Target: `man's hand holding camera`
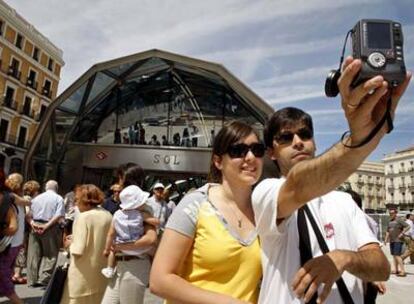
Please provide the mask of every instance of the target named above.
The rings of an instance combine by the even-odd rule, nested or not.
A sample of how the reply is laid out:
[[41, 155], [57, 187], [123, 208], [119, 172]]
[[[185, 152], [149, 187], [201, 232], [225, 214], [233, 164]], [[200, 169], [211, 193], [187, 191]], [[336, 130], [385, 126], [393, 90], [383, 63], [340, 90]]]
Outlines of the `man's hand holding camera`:
[[[391, 90], [388, 84], [381, 75], [376, 76], [354, 88], [351, 85], [353, 80], [361, 69], [361, 60], [357, 59], [355, 60], [351, 57], [347, 57], [344, 63], [342, 75], [339, 79], [338, 84], [342, 100], [342, 106], [350, 127], [352, 145], [358, 144], [364, 140], [380, 121], [386, 112], [388, 98], [392, 99], [391, 113], [391, 117], [393, 117], [400, 98], [405, 91], [411, 78], [411, 73], [407, 73], [405, 81], [397, 87]], [[376, 137], [379, 140], [388, 130], [387, 124], [384, 124]]]

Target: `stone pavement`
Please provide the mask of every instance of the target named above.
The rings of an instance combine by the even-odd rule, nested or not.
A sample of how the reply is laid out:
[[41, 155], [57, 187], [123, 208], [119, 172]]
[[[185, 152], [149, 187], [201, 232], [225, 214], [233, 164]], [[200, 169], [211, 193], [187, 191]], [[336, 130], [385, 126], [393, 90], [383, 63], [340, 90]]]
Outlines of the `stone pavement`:
[[[376, 299], [378, 304], [397, 304], [414, 303], [414, 264], [405, 264], [407, 275], [407, 277], [398, 277], [392, 274], [390, 278], [386, 283], [387, 291], [385, 295], [380, 296]], [[39, 288], [28, 288], [27, 285], [16, 285], [17, 294], [24, 299], [25, 303], [32, 304], [38, 304], [44, 291]], [[147, 289], [144, 304], [159, 304], [163, 303], [161, 299], [153, 295]], [[389, 247], [387, 246], [383, 249], [392, 264], [392, 258], [389, 253]], [[0, 303], [9, 303], [4, 297], [0, 297]]]

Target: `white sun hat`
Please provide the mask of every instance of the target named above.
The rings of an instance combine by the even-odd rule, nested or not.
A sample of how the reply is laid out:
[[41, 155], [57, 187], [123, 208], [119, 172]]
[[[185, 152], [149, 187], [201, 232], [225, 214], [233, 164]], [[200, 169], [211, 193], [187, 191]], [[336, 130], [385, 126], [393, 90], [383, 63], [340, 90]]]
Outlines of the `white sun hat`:
[[120, 207], [127, 210], [130, 209], [135, 209], [145, 204], [150, 194], [150, 193], [144, 191], [139, 187], [135, 185], [130, 185], [122, 190], [120, 194], [120, 200], [121, 202]]

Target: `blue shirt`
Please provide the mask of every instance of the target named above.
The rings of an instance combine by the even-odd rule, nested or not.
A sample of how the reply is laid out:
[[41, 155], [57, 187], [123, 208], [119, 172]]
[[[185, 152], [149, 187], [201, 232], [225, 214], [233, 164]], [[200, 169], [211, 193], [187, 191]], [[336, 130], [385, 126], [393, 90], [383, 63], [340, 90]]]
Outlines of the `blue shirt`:
[[52, 190], [48, 190], [35, 197], [32, 201], [31, 207], [32, 217], [35, 221], [38, 220], [44, 221], [46, 222], [56, 216], [64, 216], [65, 214], [64, 202], [63, 198]]

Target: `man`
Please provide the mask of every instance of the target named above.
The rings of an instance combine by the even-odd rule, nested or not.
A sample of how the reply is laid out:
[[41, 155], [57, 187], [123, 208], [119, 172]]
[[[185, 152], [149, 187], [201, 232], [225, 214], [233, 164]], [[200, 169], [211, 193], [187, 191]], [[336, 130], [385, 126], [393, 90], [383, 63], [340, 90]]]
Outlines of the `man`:
[[33, 287], [47, 284], [52, 274], [57, 258], [62, 239], [62, 233], [58, 223], [64, 219], [65, 211], [63, 198], [57, 194], [58, 184], [55, 180], [49, 180], [45, 186], [45, 192], [37, 196], [32, 200], [31, 211], [29, 215], [29, 219], [31, 227], [31, 231], [29, 235], [29, 239], [27, 263], [27, 268], [28, 285]]
[[406, 217], [406, 221], [405, 221], [410, 227], [410, 229], [405, 233], [404, 238], [405, 243], [407, 247], [405, 252], [404, 253], [401, 257], [403, 261], [408, 257], [410, 257], [411, 263], [412, 264], [414, 264], [414, 214], [407, 214]]
[[[377, 76], [356, 87], [350, 86], [361, 67], [361, 61], [348, 57], [345, 61], [342, 74], [338, 82], [342, 100], [342, 106], [350, 128], [350, 136], [344, 138], [321, 156], [315, 158], [315, 146], [311, 116], [295, 108], [283, 109], [273, 114], [265, 128], [264, 137], [270, 156], [277, 164], [283, 177], [279, 179], [265, 179], [254, 190], [252, 199], [257, 229], [261, 240], [262, 249], [263, 279], [259, 303], [303, 303], [311, 300], [316, 303], [314, 294], [318, 293], [318, 301], [330, 303], [343, 303], [335, 283], [341, 276], [355, 304], [363, 302], [362, 281], [385, 281], [389, 276], [389, 263], [380, 248], [377, 240], [368, 228], [364, 215], [353, 202], [348, 194], [332, 191], [360, 166], [362, 162], [376, 147], [389, 128], [384, 123], [378, 133], [367, 143], [357, 148], [375, 127], [385, 114], [388, 88], [382, 76]], [[299, 235], [297, 218], [299, 213], [303, 226], [309, 230], [308, 237], [310, 244], [304, 249], [309, 249], [312, 258], [300, 267]], [[323, 255], [308, 216], [304, 218], [297, 210], [307, 204], [330, 251]], [[392, 100], [391, 115], [393, 115], [399, 99], [407, 87], [411, 74], [402, 85], [392, 91]], [[305, 229], [300, 229], [301, 236]]]
[[393, 257], [394, 267], [394, 271], [391, 273], [395, 273], [398, 276], [405, 277], [406, 275], [403, 261], [401, 256], [402, 254], [402, 250], [404, 238], [404, 234], [409, 231], [411, 227], [407, 223], [403, 221], [398, 218], [396, 209], [390, 209], [389, 211], [390, 219], [384, 241], [385, 245], [390, 241], [390, 252]]
[[162, 234], [168, 219], [172, 212], [175, 207], [175, 205], [172, 201], [168, 202], [164, 199], [164, 194], [165, 188], [163, 184], [158, 182], [154, 185], [153, 190], [153, 195], [147, 201], [147, 205], [151, 207], [152, 215], [160, 221], [159, 227], [157, 227], [157, 231], [158, 235]]
[[119, 195], [122, 190], [122, 186], [119, 184], [113, 184], [110, 189], [111, 189], [112, 195], [109, 197], [107, 197], [102, 205], [102, 207], [108, 211], [113, 215], [116, 211], [120, 209], [120, 199]]

